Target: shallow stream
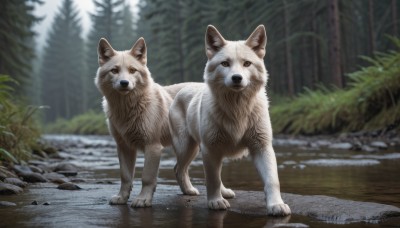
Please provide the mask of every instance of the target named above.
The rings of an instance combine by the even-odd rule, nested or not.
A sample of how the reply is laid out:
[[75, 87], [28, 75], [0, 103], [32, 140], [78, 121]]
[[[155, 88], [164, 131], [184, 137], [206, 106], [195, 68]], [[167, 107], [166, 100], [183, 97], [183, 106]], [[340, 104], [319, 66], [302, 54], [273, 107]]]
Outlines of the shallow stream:
[[[59, 153], [65, 160], [81, 167], [78, 177], [86, 181], [79, 184], [84, 190], [74, 192], [58, 190], [54, 184], [49, 183], [29, 185], [23, 194], [12, 196], [0, 196], [0, 201], [9, 201], [17, 203], [16, 207], [0, 208], [0, 227], [14, 227], [18, 226], [35, 227], [172, 227], [272, 227], [277, 223], [302, 223], [312, 227], [393, 227], [393, 222], [386, 224], [357, 223], [340, 225], [323, 222], [297, 215], [293, 215], [284, 221], [264, 216], [243, 215], [235, 212], [216, 212], [198, 208], [177, 208], [171, 205], [170, 209], [156, 206], [144, 209], [132, 209], [127, 206], [108, 206], [108, 198], [119, 190], [119, 165], [114, 143], [110, 137], [102, 136], [85, 136], [47, 135], [46, 138], [64, 149]], [[371, 153], [358, 151], [340, 150], [302, 146], [282, 146], [282, 141], [279, 146], [274, 146], [277, 157], [282, 192], [310, 195], [326, 195], [346, 199], [381, 203], [400, 207], [400, 148], [391, 147], [387, 150]], [[225, 185], [234, 190], [243, 190], [262, 191], [263, 186], [250, 159], [246, 158], [237, 161], [225, 160], [221, 177]], [[161, 162], [158, 183], [164, 185], [177, 185], [173, 171], [175, 156], [167, 149], [163, 154]], [[194, 185], [204, 185], [204, 176], [200, 154], [192, 163], [190, 174]], [[137, 160], [134, 191], [131, 195], [130, 201], [140, 188], [140, 178], [143, 165], [143, 154], [140, 152]], [[34, 201], [49, 202], [49, 206], [30, 204]]]

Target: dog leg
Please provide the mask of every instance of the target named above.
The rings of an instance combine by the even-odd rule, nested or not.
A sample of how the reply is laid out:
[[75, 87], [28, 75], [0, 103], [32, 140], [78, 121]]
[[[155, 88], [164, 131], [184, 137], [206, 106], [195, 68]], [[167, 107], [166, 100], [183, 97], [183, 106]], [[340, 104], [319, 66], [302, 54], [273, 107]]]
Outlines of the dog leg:
[[208, 203], [208, 208], [216, 210], [225, 210], [231, 206], [228, 201], [222, 197], [221, 192], [221, 188], [222, 184], [221, 179], [222, 157], [217, 155], [211, 151], [210, 151], [205, 147], [201, 147], [202, 154], [205, 172]]
[[135, 164], [136, 160], [136, 150], [131, 150], [122, 139], [117, 137], [113, 134], [116, 141], [120, 167], [121, 183], [120, 192], [116, 195], [112, 196], [109, 202], [111, 205], [118, 204], [126, 204], [129, 198], [132, 187], [132, 183], [134, 175]]
[[291, 211], [288, 205], [284, 203], [281, 197], [280, 190], [280, 186], [278, 176], [276, 159], [274, 151], [270, 143], [266, 148], [258, 151], [254, 151], [252, 154], [253, 161], [260, 176], [264, 184], [264, 190], [266, 198], [267, 210], [267, 214], [274, 216], [285, 216], [291, 214]]
[[179, 185], [183, 194], [188, 195], [199, 195], [199, 191], [191, 183], [188, 171], [190, 163], [194, 159], [197, 154], [198, 150], [198, 144], [187, 134], [178, 138], [174, 137], [174, 149], [176, 153], [177, 157], [177, 163], [174, 168], [175, 174]]
[[227, 199], [234, 198], [235, 196], [235, 195], [234, 191], [230, 189], [225, 187], [221, 181], [221, 193], [223, 197], [223, 198]]
[[156, 189], [157, 180], [159, 165], [160, 163], [161, 151], [163, 147], [159, 143], [154, 145], [149, 145], [145, 147], [145, 157], [144, 166], [142, 174], [142, 188], [140, 194], [132, 201], [131, 207], [148, 207], [152, 206], [152, 201], [153, 195]]

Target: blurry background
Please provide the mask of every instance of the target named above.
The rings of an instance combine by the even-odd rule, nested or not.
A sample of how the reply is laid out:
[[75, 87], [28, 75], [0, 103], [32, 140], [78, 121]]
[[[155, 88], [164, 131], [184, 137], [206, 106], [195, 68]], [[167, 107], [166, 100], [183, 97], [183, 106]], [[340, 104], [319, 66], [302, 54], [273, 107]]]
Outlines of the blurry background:
[[245, 0], [241, 1], [213, 0], [133, 0], [4, 0], [0, 6], [1, 15], [0, 30], [0, 73], [5, 86], [13, 98], [13, 104], [21, 100], [23, 105], [48, 106], [38, 113], [37, 119], [47, 132], [97, 134], [107, 134], [101, 109], [101, 96], [94, 84], [94, 79], [97, 68], [97, 44], [101, 37], [107, 38], [116, 50], [129, 49], [140, 35], [144, 37], [148, 46], [148, 65], [156, 82], [164, 85], [186, 81], [201, 81], [206, 59], [204, 51], [204, 35], [207, 24], [214, 24], [225, 38], [231, 40], [246, 39], [258, 24], [265, 24], [267, 31], [268, 41], [265, 62], [270, 75], [267, 89], [272, 101], [272, 118], [275, 132], [315, 134], [390, 128], [398, 126], [400, 86], [398, 72], [399, 64], [397, 51], [400, 2], [395, 0], [300, 0]]

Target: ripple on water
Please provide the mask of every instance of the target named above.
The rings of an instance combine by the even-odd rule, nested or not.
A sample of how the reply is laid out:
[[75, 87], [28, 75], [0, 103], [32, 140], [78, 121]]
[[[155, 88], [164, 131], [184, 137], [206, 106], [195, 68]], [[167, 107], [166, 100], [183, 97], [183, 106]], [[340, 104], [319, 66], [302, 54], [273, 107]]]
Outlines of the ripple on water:
[[377, 165], [381, 163], [377, 160], [371, 159], [317, 159], [313, 160], [301, 161], [302, 164], [318, 166], [362, 166]]

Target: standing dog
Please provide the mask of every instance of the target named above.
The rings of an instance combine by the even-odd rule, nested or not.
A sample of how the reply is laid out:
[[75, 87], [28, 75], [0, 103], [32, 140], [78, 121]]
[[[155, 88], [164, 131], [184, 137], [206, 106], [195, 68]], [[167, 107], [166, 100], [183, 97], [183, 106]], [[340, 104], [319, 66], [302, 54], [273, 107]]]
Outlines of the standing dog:
[[95, 83], [100, 91], [104, 96], [103, 101], [103, 108], [106, 115], [109, 130], [117, 145], [121, 177], [121, 185], [119, 193], [110, 199], [110, 204], [126, 204], [130, 195], [134, 173], [137, 150], [144, 151], [145, 159], [142, 177], [142, 188], [140, 193], [132, 202], [132, 207], [146, 207], [151, 206], [153, 194], [155, 190], [162, 148], [171, 144], [171, 138], [168, 125], [168, 111], [173, 99], [178, 91], [187, 84], [183, 83], [165, 87], [155, 84], [146, 65], [147, 59], [146, 45], [143, 38], [139, 38], [129, 51], [117, 51], [113, 49], [106, 39], [102, 38], [98, 46], [99, 66], [96, 77]]
[[268, 101], [265, 89], [267, 78], [267, 74], [263, 59], [267, 40], [264, 25], [259, 25], [246, 41], [226, 41], [214, 26], [209, 25], [205, 37], [207, 61], [204, 76], [205, 84], [201, 86], [192, 86], [184, 88], [177, 94], [170, 108], [170, 128], [177, 157], [177, 163], [175, 170], [178, 182], [183, 193], [190, 195], [199, 195], [198, 190], [192, 186], [188, 174], [188, 166], [196, 155], [199, 147], [202, 155], [205, 171], [208, 205], [209, 209], [225, 209], [230, 207], [229, 202], [223, 198], [231, 198], [235, 196], [233, 191], [224, 187], [221, 181], [221, 173], [222, 161], [224, 157], [239, 157], [245, 155], [249, 152], [260, 175], [264, 184], [264, 189], [268, 214], [278, 216], [285, 216], [291, 213], [289, 206], [283, 202], [280, 192], [276, 160], [272, 144], [272, 131], [268, 109]]

